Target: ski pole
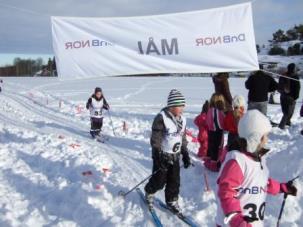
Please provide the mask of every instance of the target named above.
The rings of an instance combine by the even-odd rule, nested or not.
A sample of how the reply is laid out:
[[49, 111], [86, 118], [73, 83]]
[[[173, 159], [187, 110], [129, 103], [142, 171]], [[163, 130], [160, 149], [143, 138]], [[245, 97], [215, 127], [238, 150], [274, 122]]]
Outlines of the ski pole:
[[[279, 227], [281, 218], [283, 213], [287, 197], [288, 197], [288, 194], [286, 193], [284, 193], [284, 196], [280, 211], [278, 218], [277, 225], [277, 227]], [[299, 178], [299, 174], [298, 176], [289, 181], [290, 182], [292, 182], [298, 178]]]
[[128, 191], [127, 192], [119, 191], [119, 195], [125, 197], [130, 193], [135, 190], [139, 186], [149, 179], [154, 175], [160, 171], [161, 170], [162, 170], [160, 167], [159, 169], [152, 173], [152, 174], [145, 178], [131, 189]]
[[[120, 190], [118, 194], [121, 196], [125, 197], [130, 193], [135, 190], [139, 186], [149, 179], [154, 175], [163, 169], [160, 168], [154, 172], [150, 175], [145, 178], [140, 182], [128, 191], [127, 192], [121, 191]], [[185, 166], [183, 165], [181, 166], [179, 167], [182, 168]], [[191, 166], [193, 166], [195, 165], [191, 163]]]
[[110, 121], [111, 121], [112, 129], [114, 136], [116, 136], [116, 135], [113, 123], [111, 115], [109, 110], [107, 110], [109, 115]]
[[279, 215], [277, 223], [277, 227], [281, 226], [280, 225], [280, 222], [284, 208], [285, 204], [288, 194], [284, 193], [284, 196], [282, 204]]
[[210, 192], [211, 191], [209, 186], [208, 179], [206, 172], [206, 170], [204, 166], [203, 173], [205, 185], [205, 190], [206, 192]]

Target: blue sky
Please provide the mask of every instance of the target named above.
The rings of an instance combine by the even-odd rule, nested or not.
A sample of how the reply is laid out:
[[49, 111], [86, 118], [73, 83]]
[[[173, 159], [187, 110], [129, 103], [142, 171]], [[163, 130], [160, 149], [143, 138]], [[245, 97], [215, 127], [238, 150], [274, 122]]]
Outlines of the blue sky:
[[[50, 16], [83, 16], [100, 17], [123, 16], [135, 16], [160, 14], [205, 9], [247, 2], [240, 0], [141, 0], [90, 0], [86, 1], [80, 0], [54, 0], [50, 1], [34, 0], [0, 0], [0, 65], [10, 62], [13, 56], [6, 53], [21, 54], [30, 54], [28, 56], [35, 54], [42, 55], [46, 60], [52, 52]], [[295, 24], [303, 23], [303, 0], [254, 0], [253, 6], [254, 25], [257, 43], [262, 44], [272, 37], [272, 33], [280, 28], [287, 29]], [[32, 55], [35, 59], [37, 55]]]

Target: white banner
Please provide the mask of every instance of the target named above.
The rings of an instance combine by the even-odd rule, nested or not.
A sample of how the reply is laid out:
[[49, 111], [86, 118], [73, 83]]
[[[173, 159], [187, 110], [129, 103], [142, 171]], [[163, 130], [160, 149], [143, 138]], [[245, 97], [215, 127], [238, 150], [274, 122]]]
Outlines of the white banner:
[[251, 3], [230, 6], [208, 10], [171, 14], [154, 16], [111, 18], [89, 18], [51, 17], [52, 27], [53, 44], [59, 77], [66, 79], [120, 75], [163, 73], [206, 73], [256, 70], [259, 68], [256, 50], [251, 7]]

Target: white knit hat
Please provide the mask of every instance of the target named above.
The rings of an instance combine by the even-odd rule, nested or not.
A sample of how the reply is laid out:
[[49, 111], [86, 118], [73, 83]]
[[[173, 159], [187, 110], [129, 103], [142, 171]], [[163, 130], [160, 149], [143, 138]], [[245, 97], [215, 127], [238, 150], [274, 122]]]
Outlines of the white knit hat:
[[169, 94], [167, 102], [167, 107], [186, 106], [185, 105], [185, 98], [181, 93], [181, 92], [176, 89], [172, 89]]
[[234, 96], [232, 103], [232, 104], [234, 108], [237, 107], [245, 107], [245, 99], [244, 97], [240, 95], [235, 95], [237, 96]]
[[261, 141], [262, 136], [263, 136], [271, 131], [272, 127], [267, 117], [259, 111], [257, 110], [250, 110], [240, 119], [238, 127], [239, 135], [241, 138], [245, 138], [247, 142], [247, 152], [253, 153], [256, 152], [257, 148]]

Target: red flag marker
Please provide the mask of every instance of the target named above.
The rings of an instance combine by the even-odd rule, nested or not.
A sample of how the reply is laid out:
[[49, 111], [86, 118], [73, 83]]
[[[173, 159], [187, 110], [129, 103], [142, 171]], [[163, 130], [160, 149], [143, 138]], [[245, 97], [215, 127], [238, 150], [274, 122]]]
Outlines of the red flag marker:
[[99, 190], [104, 188], [104, 185], [100, 184], [102, 185], [98, 184], [95, 186], [96, 191], [97, 190]]
[[76, 144], [70, 144], [69, 146], [75, 149], [76, 148], [80, 147], [82, 145]]
[[102, 170], [105, 174], [106, 173], [110, 172], [110, 169], [106, 168], [102, 168]]

